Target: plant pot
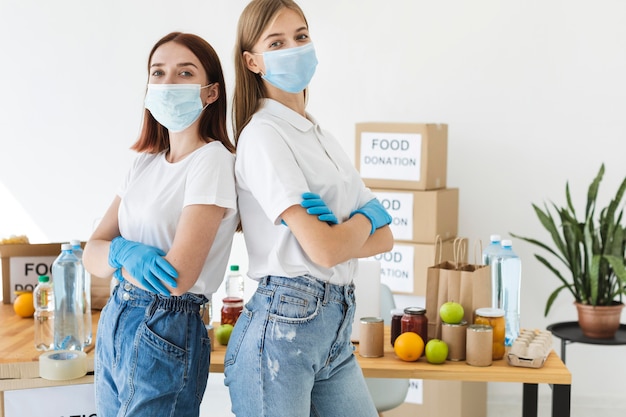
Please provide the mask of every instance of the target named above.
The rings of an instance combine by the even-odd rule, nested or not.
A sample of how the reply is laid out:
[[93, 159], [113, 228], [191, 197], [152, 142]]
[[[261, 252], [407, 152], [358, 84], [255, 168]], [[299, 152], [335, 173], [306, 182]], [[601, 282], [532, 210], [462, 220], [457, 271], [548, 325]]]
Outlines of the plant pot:
[[615, 334], [619, 328], [621, 315], [624, 304], [617, 302], [610, 306], [595, 306], [574, 302], [578, 312], [578, 322], [584, 336], [595, 339], [609, 339], [614, 338]]

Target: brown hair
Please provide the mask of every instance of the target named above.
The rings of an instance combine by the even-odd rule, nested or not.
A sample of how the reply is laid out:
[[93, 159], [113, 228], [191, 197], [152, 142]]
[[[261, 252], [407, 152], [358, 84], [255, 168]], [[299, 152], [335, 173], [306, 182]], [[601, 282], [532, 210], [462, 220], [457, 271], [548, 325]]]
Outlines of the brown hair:
[[[201, 115], [199, 127], [201, 137], [207, 142], [211, 139], [220, 141], [232, 154], [236, 150], [228, 136], [226, 123], [227, 101], [223, 72], [219, 58], [210, 44], [200, 37], [189, 33], [173, 32], [161, 38], [153, 47], [148, 57], [148, 72], [153, 55], [157, 48], [168, 42], [175, 42], [188, 48], [198, 59], [206, 72], [208, 83], [218, 83], [219, 93], [218, 99], [204, 110]], [[148, 110], [144, 109], [143, 125], [137, 141], [130, 148], [139, 152], [158, 153], [169, 148], [169, 133], [167, 129], [157, 122]]]
[[263, 32], [274, 19], [278, 12], [284, 8], [292, 9], [302, 16], [304, 22], [308, 26], [305, 16], [300, 7], [293, 0], [253, 0], [246, 7], [242, 13], [238, 22], [237, 37], [234, 54], [235, 58], [235, 88], [233, 98], [233, 124], [235, 144], [237, 144], [240, 133], [249, 122], [254, 113], [258, 110], [260, 98], [265, 98], [267, 94], [260, 75], [252, 72], [247, 68], [243, 55], [244, 51], [251, 51]]

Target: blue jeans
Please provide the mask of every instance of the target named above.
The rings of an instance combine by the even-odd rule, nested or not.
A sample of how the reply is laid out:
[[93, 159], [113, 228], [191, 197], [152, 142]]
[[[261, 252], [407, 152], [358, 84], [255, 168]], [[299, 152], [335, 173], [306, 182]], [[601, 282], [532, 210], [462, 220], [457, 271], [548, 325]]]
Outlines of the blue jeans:
[[96, 408], [98, 417], [145, 416], [199, 416], [199, 407], [207, 384], [210, 358], [210, 342], [199, 312], [200, 306], [208, 300], [203, 296], [188, 294], [178, 297], [163, 297], [139, 288], [126, 281], [121, 281], [117, 286], [101, 314], [97, 333], [95, 374]]
[[225, 383], [229, 388], [233, 413], [239, 417], [358, 417], [377, 417], [378, 415], [353, 352], [354, 348], [350, 340], [355, 305], [353, 284], [341, 286], [325, 283], [310, 277], [285, 278], [271, 276], [261, 280], [255, 294], [246, 305], [236, 324], [228, 344], [225, 360]]

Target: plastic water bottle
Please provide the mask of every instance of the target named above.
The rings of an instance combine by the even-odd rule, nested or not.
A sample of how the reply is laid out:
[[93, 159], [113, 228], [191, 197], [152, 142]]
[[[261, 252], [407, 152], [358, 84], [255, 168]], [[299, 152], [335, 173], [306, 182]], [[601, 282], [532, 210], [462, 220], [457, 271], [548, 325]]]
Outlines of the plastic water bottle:
[[53, 349], [54, 345], [54, 307], [55, 309], [53, 288], [48, 275], [43, 275], [38, 277], [38, 283], [34, 290], [34, 341], [36, 349], [44, 351]]
[[492, 305], [493, 308], [498, 308], [498, 293], [499, 283], [496, 271], [493, 266], [493, 262], [495, 258], [502, 252], [501, 240], [501, 236], [497, 234], [491, 234], [490, 237], [490, 243], [483, 249], [482, 258], [484, 265], [491, 265], [491, 271]]
[[91, 304], [91, 274], [84, 268], [84, 264], [82, 264], [83, 251], [80, 240], [71, 240], [70, 243], [72, 246], [72, 251], [76, 257], [80, 260], [83, 267], [83, 307], [85, 340], [84, 345], [85, 347], [90, 345], [92, 341], [92, 327]]
[[490, 243], [484, 249], [482, 255], [483, 265], [490, 265], [493, 258], [495, 256], [501, 251], [501, 236], [497, 234], [491, 234], [490, 237]]
[[496, 308], [502, 308], [505, 312], [505, 342], [506, 346], [511, 346], [513, 341], [519, 336], [520, 328], [520, 300], [521, 278], [521, 259], [513, 252], [511, 240], [502, 240], [502, 252], [494, 258], [492, 267], [495, 272], [496, 283], [496, 287], [494, 288], [497, 304]]
[[55, 299], [54, 350], [82, 350], [85, 341], [84, 326], [83, 266], [81, 262], [73, 253], [71, 244], [65, 243], [61, 245], [62, 253], [53, 261], [52, 269], [53, 287]]
[[226, 297], [229, 298], [234, 298], [243, 300], [244, 296], [244, 278], [239, 271], [239, 265], [231, 265], [230, 270], [226, 277], [225, 283]]

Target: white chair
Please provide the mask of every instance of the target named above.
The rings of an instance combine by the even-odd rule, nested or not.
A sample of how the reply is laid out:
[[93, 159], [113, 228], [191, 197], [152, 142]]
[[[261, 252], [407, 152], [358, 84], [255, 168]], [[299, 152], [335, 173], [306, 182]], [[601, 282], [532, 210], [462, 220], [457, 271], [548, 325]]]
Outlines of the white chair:
[[[383, 412], [397, 407], [403, 403], [406, 397], [409, 387], [409, 380], [396, 378], [366, 378], [366, 383], [379, 415]], [[381, 315], [386, 326], [391, 324], [391, 312], [395, 307], [395, 303], [392, 292], [388, 286], [384, 284], [380, 284], [381, 289], [380, 293], [381, 303]]]

